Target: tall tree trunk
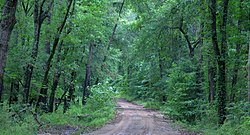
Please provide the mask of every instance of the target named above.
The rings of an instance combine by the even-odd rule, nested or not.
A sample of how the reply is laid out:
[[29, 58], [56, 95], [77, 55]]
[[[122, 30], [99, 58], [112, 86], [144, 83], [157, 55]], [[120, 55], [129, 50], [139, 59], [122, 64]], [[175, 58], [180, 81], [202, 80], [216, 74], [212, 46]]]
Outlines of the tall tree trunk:
[[[212, 42], [213, 46], [216, 59], [217, 62], [219, 60], [217, 60], [219, 55], [220, 55], [218, 44], [217, 33], [216, 17], [217, 5], [216, 0], [210, 0], [212, 1], [211, 4], [210, 11], [211, 9], [211, 19], [212, 21], [211, 26], [212, 32], [211, 30], [212, 38]], [[214, 98], [214, 94], [216, 87], [212, 87], [215, 86], [213, 82], [214, 77], [215, 75], [214, 76], [215, 67], [212, 67], [212, 64], [211, 66], [209, 62], [210, 68], [209, 66], [209, 71], [208, 71], [211, 76], [209, 76], [210, 92], [210, 102], [212, 102]]]
[[9, 100], [9, 106], [14, 103], [18, 101], [19, 86], [19, 82], [16, 80], [12, 80], [11, 85], [10, 93]]
[[89, 86], [90, 86], [91, 72], [91, 60], [93, 53], [92, 55], [93, 51], [93, 43], [90, 43], [89, 48], [89, 52], [86, 64], [86, 70], [85, 79], [83, 87], [83, 93], [82, 104], [85, 105], [86, 103], [86, 99], [89, 95], [88, 85]]
[[[38, 0], [35, 0], [34, 3], [34, 34], [34, 40], [32, 52], [31, 57], [33, 61], [36, 61], [36, 59], [38, 52], [38, 48], [40, 37], [40, 33], [42, 22], [39, 21], [41, 21], [39, 15], [39, 5]], [[33, 65], [34, 63], [32, 62], [27, 65], [24, 77], [24, 95], [23, 100], [24, 98], [24, 103], [28, 103], [29, 98], [29, 94], [31, 79], [33, 72]]]
[[51, 89], [51, 91], [49, 101], [48, 112], [53, 112], [54, 106], [55, 93], [58, 85], [61, 74], [61, 70], [58, 63], [59, 63], [61, 58], [61, 53], [60, 55], [63, 43], [62, 41], [59, 45], [58, 50], [56, 65], [55, 73], [54, 74], [53, 83]]
[[[113, 28], [112, 34], [109, 39], [107, 50], [108, 51], [109, 51], [114, 38], [114, 34], [115, 35], [119, 20], [120, 20], [121, 15], [123, 7], [125, 3], [125, 0], [123, 0], [120, 7], [117, 19], [115, 24]], [[103, 61], [102, 67], [101, 67], [103, 71], [104, 68], [104, 64], [105, 66], [104, 62], [105, 64], [107, 57], [107, 55], [105, 55]], [[98, 79], [99, 81], [99, 78]]]
[[[249, 43], [248, 47], [249, 45], [248, 56], [248, 101], [250, 105], [250, 41], [249, 42]], [[249, 39], [250, 40], [250, 35], [248, 35], [248, 37]]]
[[217, 58], [218, 68], [218, 108], [219, 124], [223, 124], [225, 119], [226, 119], [226, 59], [226, 48], [227, 42], [226, 35], [227, 37], [226, 30], [227, 19], [228, 5], [228, 0], [224, 0], [223, 5], [222, 25], [221, 28], [222, 39], [221, 44], [221, 52], [218, 45], [218, 44], [216, 28], [216, 18], [217, 4], [216, 0], [211, 0], [211, 5], [210, 10], [211, 8], [212, 30], [212, 40], [215, 54]]
[[44, 45], [45, 49], [45, 51], [49, 56], [50, 54], [50, 47], [51, 43], [50, 42], [51, 36], [50, 32], [51, 34], [50, 27], [49, 27], [51, 23], [51, 15], [48, 15], [47, 22], [46, 26], [47, 26], [46, 30], [47, 36], [46, 34], [47, 38], [46, 36], [45, 47]]
[[[61, 70], [59, 65], [58, 63], [62, 60], [60, 59], [64, 60], [65, 58], [66, 57], [61, 58], [61, 51], [63, 43], [63, 39], [60, 44], [59, 43], [57, 58], [56, 66], [53, 82], [51, 90], [51, 94], [50, 94], [48, 110], [49, 112], [53, 112], [54, 107], [55, 95], [56, 90], [59, 83], [59, 81], [61, 74]], [[70, 15], [73, 16], [75, 5], [76, 1], [74, 0], [73, 1], [73, 7]], [[71, 28], [69, 28], [69, 31], [68, 29], [67, 33], [68, 35], [71, 31]], [[65, 54], [66, 55], [68, 50], [69, 49], [66, 49]]]
[[43, 80], [42, 85], [37, 103], [37, 107], [41, 106], [38, 104], [42, 103], [43, 104], [42, 107], [43, 111], [45, 109], [46, 111], [47, 101], [47, 96], [48, 96], [47, 94], [49, 78], [48, 78], [51, 66], [51, 63], [55, 54], [56, 50], [57, 47], [60, 39], [60, 35], [61, 35], [67, 20], [73, 0], [70, 0], [70, 1], [67, 7], [66, 13], [62, 22], [61, 21], [61, 25], [58, 28], [58, 30], [54, 40], [52, 50], [48, 59], [46, 63], [46, 67]]
[[112, 34], [109, 40], [108, 46], [108, 50], [110, 50], [111, 45], [116, 31], [120, 17], [121, 17], [122, 10], [125, 2], [125, 0], [122, 1], [119, 11], [119, 14], [117, 18], [116, 24], [114, 25]]
[[76, 71], [72, 71], [71, 74], [71, 79], [69, 89], [69, 98], [68, 96], [69, 101], [71, 101], [75, 98], [74, 95], [75, 90], [74, 81], [76, 78], [76, 74], [77, 76]]
[[34, 3], [34, 14], [33, 12], [34, 20], [34, 39], [32, 51], [31, 58], [32, 58], [32, 62], [28, 64], [25, 71], [24, 80], [24, 91], [23, 95], [24, 103], [28, 103], [29, 99], [30, 86], [33, 72], [34, 66], [35, 63], [37, 58], [38, 52], [38, 50], [40, 38], [41, 27], [44, 20], [47, 16], [52, 5], [53, 1], [52, 0], [48, 6], [48, 10], [47, 11], [43, 11], [43, 6], [45, 2], [45, 0], [42, 1], [42, 3], [39, 2], [39, 0], [35, 0]]
[[226, 118], [226, 55], [227, 39], [227, 35], [226, 30], [227, 22], [228, 8], [228, 4], [229, 0], [224, 0], [223, 5], [222, 25], [221, 28], [222, 39], [221, 44], [221, 57], [219, 57], [218, 62], [219, 75], [218, 82], [218, 108], [219, 120], [219, 124], [223, 124]]
[[0, 103], [2, 99], [2, 93], [4, 89], [4, 84], [3, 80], [4, 76], [4, 69], [6, 64], [8, 47], [9, 42], [11, 34], [15, 24], [16, 24], [16, 19], [15, 15], [17, 6], [18, 0], [5, 0], [5, 3], [3, 8], [2, 11], [0, 22]]

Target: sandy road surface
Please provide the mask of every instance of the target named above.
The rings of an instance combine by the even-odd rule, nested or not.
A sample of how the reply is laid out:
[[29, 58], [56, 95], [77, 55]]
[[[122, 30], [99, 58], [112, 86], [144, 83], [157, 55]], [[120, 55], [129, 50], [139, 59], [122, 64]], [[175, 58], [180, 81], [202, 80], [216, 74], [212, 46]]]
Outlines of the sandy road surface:
[[83, 135], [183, 135], [186, 133], [182, 133], [176, 129], [174, 129], [171, 125], [169, 121], [165, 120], [161, 114], [157, 112], [150, 110], [146, 109], [141, 106], [130, 103], [124, 100], [118, 100], [117, 105], [118, 103], [118, 116], [116, 122], [109, 124], [108, 124], [101, 128], [91, 133], [85, 134]]

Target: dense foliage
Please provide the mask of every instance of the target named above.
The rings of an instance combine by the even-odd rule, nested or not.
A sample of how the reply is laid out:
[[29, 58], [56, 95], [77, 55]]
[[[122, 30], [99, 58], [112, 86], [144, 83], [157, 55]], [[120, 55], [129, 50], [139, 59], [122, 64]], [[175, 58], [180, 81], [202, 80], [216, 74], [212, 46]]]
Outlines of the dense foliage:
[[[197, 130], [209, 134], [249, 134], [249, 108], [249, 77], [246, 76], [249, 72], [248, 66], [249, 26], [249, 2], [242, 0], [235, 1], [219, 0], [212, 0], [206, 1], [202, 0], [190, 1], [169, 0], [163, 1], [147, 1], [139, 0], [132, 2], [130, 17], [136, 14], [134, 20], [129, 23], [130, 24], [125, 33], [130, 33], [131, 36], [128, 47], [123, 49], [124, 52], [129, 50], [122, 59], [127, 63], [122, 70], [125, 71], [124, 80], [119, 84], [119, 88], [123, 90], [123, 94], [130, 100], [143, 100], [148, 107], [162, 110], [167, 115], [188, 125], [192, 125]], [[119, 27], [121, 39], [124, 35], [123, 27], [127, 27], [127, 23]]]
[[187, 125], [192, 129], [208, 134], [240, 134], [244, 135], [249, 133], [250, 119], [249, 113], [250, 93], [250, 83], [249, 10], [250, 2], [245, 0], [112, 0], [0, 0], [1, 13], [0, 22], [0, 99], [1, 103], [0, 130], [5, 134], [15, 133], [20, 134], [34, 134], [47, 125], [69, 125], [75, 127], [99, 127], [114, 117], [115, 113], [115, 107], [114, 98], [118, 93], [125, 98], [142, 102], [147, 107], [160, 110], [166, 115]]

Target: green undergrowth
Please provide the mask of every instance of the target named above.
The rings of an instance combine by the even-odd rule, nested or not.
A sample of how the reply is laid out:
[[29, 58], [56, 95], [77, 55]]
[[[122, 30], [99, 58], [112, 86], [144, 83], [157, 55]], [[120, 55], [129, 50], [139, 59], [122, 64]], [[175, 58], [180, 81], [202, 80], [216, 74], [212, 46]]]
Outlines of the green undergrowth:
[[57, 129], [59, 134], [61, 130], [67, 130], [68, 127], [73, 128], [78, 130], [76, 134], [98, 128], [102, 126], [106, 123], [110, 121], [114, 118], [116, 113], [115, 106], [116, 106], [114, 98], [116, 94], [113, 89], [107, 84], [99, 84], [91, 87], [90, 91], [90, 95], [87, 99], [86, 105], [83, 106], [79, 103], [70, 103], [70, 106], [66, 113], [63, 113], [63, 108], [61, 105], [58, 110], [52, 113], [44, 113], [36, 117], [37, 121], [35, 120], [34, 113], [34, 108], [29, 107], [29, 108], [22, 105], [16, 104], [11, 107], [6, 103], [2, 104], [0, 108], [1, 113], [0, 118], [0, 135], [32, 135], [37, 134], [39, 127], [38, 122], [42, 124], [41, 130], [49, 132]]
[[18, 105], [12, 105], [10, 108], [5, 102], [0, 108], [1, 115], [0, 116], [0, 134], [3, 135], [32, 135], [36, 134], [38, 128], [38, 124], [35, 121], [33, 116], [31, 112], [28, 111], [27, 112], [25, 107]]
[[48, 113], [41, 116], [42, 121], [50, 125], [67, 126], [74, 127], [78, 127], [84, 130], [89, 128], [92, 129], [100, 127], [111, 120], [115, 117], [115, 103], [114, 99], [115, 93], [113, 90], [113, 88], [108, 86], [108, 84], [100, 84], [95, 86], [91, 87], [91, 93], [89, 97], [85, 106], [83, 108], [80, 103], [78, 104], [72, 104], [65, 114], [64, 112], [63, 114], [63, 109], [62, 107], [57, 110], [57, 112], [52, 113]]
[[178, 124], [187, 129], [190, 131], [193, 131], [202, 133], [205, 135], [250, 135], [250, 120], [249, 109], [248, 111], [249, 106], [248, 103], [245, 103], [241, 102], [243, 103], [232, 104], [228, 107], [227, 108], [228, 112], [227, 117], [224, 124], [222, 125], [218, 125], [216, 106], [212, 105], [207, 105], [206, 111], [204, 111], [202, 116], [201, 119], [195, 121], [195, 124], [189, 124], [188, 122], [178, 121]]

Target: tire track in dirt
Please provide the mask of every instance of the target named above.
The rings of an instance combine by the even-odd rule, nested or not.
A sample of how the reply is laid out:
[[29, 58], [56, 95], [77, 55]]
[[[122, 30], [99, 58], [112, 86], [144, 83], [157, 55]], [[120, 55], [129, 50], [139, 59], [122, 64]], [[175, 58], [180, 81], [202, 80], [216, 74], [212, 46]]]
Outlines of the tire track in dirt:
[[179, 129], [174, 129], [169, 122], [164, 119], [162, 115], [158, 112], [146, 109], [139, 105], [136, 105], [128, 102], [124, 100], [118, 100], [117, 105], [118, 103], [118, 113], [117, 118], [121, 117], [119, 122], [116, 122], [108, 124], [101, 128], [91, 133], [85, 134], [83, 135], [181, 135], [181, 133], [177, 130]]

